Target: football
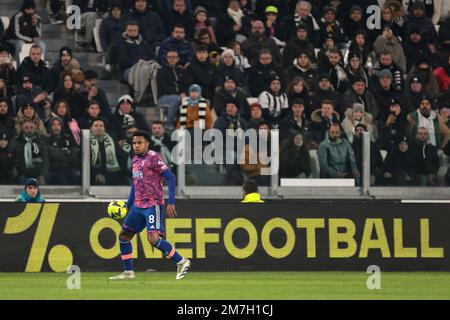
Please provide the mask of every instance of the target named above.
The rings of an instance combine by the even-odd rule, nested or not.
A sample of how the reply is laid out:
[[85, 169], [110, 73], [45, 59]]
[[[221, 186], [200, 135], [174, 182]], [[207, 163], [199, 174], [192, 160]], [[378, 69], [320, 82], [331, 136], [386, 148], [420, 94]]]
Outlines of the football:
[[124, 218], [127, 214], [127, 209], [126, 202], [121, 200], [114, 200], [109, 203], [107, 211], [108, 215], [112, 218], [116, 220], [120, 220]]

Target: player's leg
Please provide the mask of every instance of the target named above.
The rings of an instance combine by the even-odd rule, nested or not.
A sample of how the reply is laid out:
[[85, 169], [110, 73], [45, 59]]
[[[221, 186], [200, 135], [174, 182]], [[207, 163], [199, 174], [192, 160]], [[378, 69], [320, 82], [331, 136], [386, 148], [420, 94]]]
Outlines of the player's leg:
[[119, 235], [119, 240], [121, 257], [124, 268], [124, 272], [117, 276], [109, 278], [112, 280], [123, 280], [134, 279], [135, 277], [133, 269], [132, 256], [132, 245], [131, 241], [135, 235], [144, 229], [146, 224], [145, 221], [145, 216], [141, 214], [140, 209], [133, 207], [128, 214], [122, 226], [122, 229]]
[[178, 268], [176, 280], [183, 279], [191, 265], [191, 261], [183, 257], [178, 253], [171, 243], [160, 237], [160, 234], [164, 234], [164, 206], [156, 206], [149, 209], [146, 213], [148, 215], [147, 222], [147, 237], [150, 244], [154, 247], [161, 251], [165, 256], [173, 261], [177, 264]]

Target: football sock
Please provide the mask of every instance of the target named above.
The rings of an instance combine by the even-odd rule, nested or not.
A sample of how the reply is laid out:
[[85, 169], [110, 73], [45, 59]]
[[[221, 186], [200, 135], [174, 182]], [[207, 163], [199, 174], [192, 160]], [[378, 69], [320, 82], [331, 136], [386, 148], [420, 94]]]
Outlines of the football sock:
[[133, 270], [132, 257], [132, 245], [131, 241], [119, 241], [120, 243], [120, 248], [121, 256], [125, 271], [131, 271]]
[[163, 239], [159, 239], [155, 247], [161, 251], [169, 258], [171, 258], [175, 263], [179, 263], [183, 258], [175, 249], [170, 243]]

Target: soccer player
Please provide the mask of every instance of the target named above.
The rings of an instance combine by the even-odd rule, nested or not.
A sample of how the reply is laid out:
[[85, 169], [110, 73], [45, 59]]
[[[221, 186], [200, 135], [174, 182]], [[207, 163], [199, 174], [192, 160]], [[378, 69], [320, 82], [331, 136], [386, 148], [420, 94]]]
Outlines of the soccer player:
[[[191, 265], [191, 261], [181, 256], [169, 242], [162, 238], [164, 235], [164, 214], [165, 210], [170, 218], [175, 218], [177, 215], [175, 208], [175, 197], [176, 181], [175, 177], [168, 167], [162, 160], [159, 154], [149, 150], [151, 138], [148, 132], [138, 131], [133, 134], [132, 142], [135, 155], [132, 161], [132, 167], [133, 181], [127, 205], [129, 212], [123, 224], [119, 237], [121, 256], [125, 270], [122, 274], [109, 278], [112, 280], [126, 280], [135, 278], [132, 262], [132, 245], [131, 241], [133, 237], [147, 226], [147, 238], [151, 245], [162, 252], [166, 257], [173, 260], [177, 265], [177, 280], [183, 279]], [[166, 180], [169, 188], [169, 198], [167, 208], [164, 205], [164, 196], [162, 182], [163, 176]]]

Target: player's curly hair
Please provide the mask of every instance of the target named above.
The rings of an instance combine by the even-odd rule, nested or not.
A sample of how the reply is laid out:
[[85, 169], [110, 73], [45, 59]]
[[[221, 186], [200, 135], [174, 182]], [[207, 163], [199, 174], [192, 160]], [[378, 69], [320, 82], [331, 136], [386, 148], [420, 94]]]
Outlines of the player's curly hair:
[[133, 135], [132, 138], [137, 137], [143, 137], [146, 141], [151, 142], [151, 137], [149, 133], [145, 131], [140, 130], [136, 131]]

